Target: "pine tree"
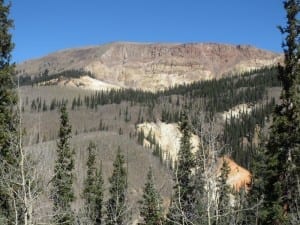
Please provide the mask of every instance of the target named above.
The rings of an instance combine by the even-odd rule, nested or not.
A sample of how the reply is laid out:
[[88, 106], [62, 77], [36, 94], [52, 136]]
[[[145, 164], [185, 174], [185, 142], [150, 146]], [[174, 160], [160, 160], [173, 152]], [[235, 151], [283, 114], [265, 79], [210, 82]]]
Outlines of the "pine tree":
[[45, 100], [44, 99], [42, 108], [44, 112], [47, 111], [48, 108]]
[[96, 177], [96, 166], [95, 168], [96, 157], [95, 153], [96, 147], [95, 143], [91, 142], [90, 142], [87, 151], [88, 149], [88, 157], [86, 165], [87, 165], [87, 176], [84, 183], [84, 187], [83, 196], [85, 200], [86, 205], [88, 205], [89, 206], [92, 201], [93, 197], [93, 194]]
[[281, 32], [285, 35], [285, 43], [283, 44], [285, 56], [285, 66], [279, 65], [279, 78], [282, 83], [281, 103], [276, 106], [273, 119], [270, 135], [267, 146], [267, 157], [265, 177], [266, 183], [264, 188], [265, 192], [264, 194], [265, 198], [263, 224], [300, 224], [300, 218], [299, 212], [300, 198], [299, 188], [300, 178], [300, 115], [299, 96], [300, 72], [299, 61], [300, 55], [299, 34], [300, 32], [298, 19], [300, 7], [299, 1], [295, 0], [285, 0], [284, 5], [287, 15], [287, 27], [280, 27]]
[[163, 220], [162, 201], [160, 196], [156, 189], [155, 189], [152, 169], [150, 166], [147, 176], [147, 180], [144, 189], [143, 196], [143, 200], [139, 203], [141, 204], [140, 211], [140, 215], [143, 219], [143, 223], [140, 224], [149, 225], [159, 225], [163, 224]]
[[230, 170], [228, 163], [224, 157], [221, 169], [221, 173], [218, 179], [217, 184], [217, 191], [218, 195], [217, 206], [216, 216], [217, 224], [225, 225], [230, 224], [230, 188], [227, 182], [228, 177]]
[[209, 188], [207, 184], [209, 181], [206, 175], [208, 171], [207, 164], [206, 166], [208, 156], [207, 155], [206, 146], [205, 147], [200, 145], [195, 158], [196, 167], [195, 171], [194, 182], [195, 212], [195, 217], [193, 220], [197, 224], [206, 225], [210, 225], [209, 216], [213, 212], [206, 206], [211, 205], [209, 202], [207, 195], [212, 190], [206, 190], [209, 189]]
[[92, 223], [96, 225], [100, 225], [102, 221], [102, 216], [103, 194], [103, 184], [102, 171], [101, 169], [97, 170], [95, 165], [96, 161], [96, 154], [95, 156], [96, 145], [92, 142], [90, 142], [88, 148], [87, 172], [87, 178], [85, 179], [84, 186], [83, 197], [85, 201], [86, 213], [86, 214], [88, 218]]
[[35, 163], [23, 147], [21, 125], [21, 101], [17, 108], [17, 97], [16, 88], [14, 84], [15, 66], [10, 63], [11, 59], [11, 52], [13, 48], [10, 31], [13, 25], [13, 21], [7, 17], [10, 10], [10, 4], [6, 5], [4, 0], [0, 0], [0, 224], [7, 225], [20, 224], [29, 225], [33, 224], [34, 205], [39, 193], [39, 189], [37, 186], [37, 178], [32, 175], [35, 170]]
[[107, 202], [106, 207], [107, 213], [106, 224], [109, 225], [121, 225], [125, 224], [125, 218], [127, 210], [126, 207], [126, 203], [127, 181], [127, 174], [126, 170], [124, 166], [125, 161], [124, 157], [121, 153], [120, 147], [119, 146], [115, 160], [113, 164], [113, 171], [112, 175], [109, 179], [110, 185], [109, 191], [110, 195], [110, 197]]
[[195, 166], [195, 161], [194, 157], [192, 153], [191, 134], [189, 121], [186, 112], [182, 112], [180, 120], [180, 129], [182, 136], [180, 142], [180, 148], [178, 154], [177, 167], [175, 168], [174, 181], [175, 182], [174, 191], [175, 192], [172, 200], [172, 204], [168, 216], [168, 221], [171, 223], [189, 224], [194, 216], [194, 200], [195, 200], [193, 195], [194, 189], [192, 173], [192, 170]]
[[140, 132], [138, 132], [138, 141], [137, 139], [138, 144], [143, 145], [144, 143], [145, 135], [143, 130], [142, 128]]
[[95, 225], [99, 225], [102, 224], [103, 215], [102, 210], [103, 210], [104, 186], [104, 182], [102, 174], [102, 164], [100, 168], [96, 172], [95, 191], [94, 193], [95, 197], [94, 211]]
[[250, 221], [249, 211], [251, 211], [249, 207], [249, 203], [247, 199], [247, 192], [246, 188], [241, 188], [240, 190], [236, 190], [233, 192], [233, 196], [234, 204], [230, 213], [230, 224], [241, 225], [249, 225], [253, 224], [251, 220]]
[[53, 187], [52, 192], [52, 197], [54, 205], [54, 224], [73, 224], [74, 220], [74, 216], [71, 208], [71, 204], [75, 198], [73, 189], [74, 173], [73, 175], [74, 165], [74, 150], [70, 148], [71, 129], [71, 125], [70, 125], [67, 111], [65, 103], [63, 104], [60, 110], [60, 121], [59, 140], [57, 143], [57, 158], [55, 162], [54, 172], [54, 176], [52, 180]]
[[14, 82], [13, 83], [14, 66], [11, 62], [11, 52], [14, 46], [12, 42], [12, 35], [10, 34], [10, 30], [13, 26], [13, 21], [9, 19], [10, 5], [5, 4], [4, 0], [0, 0], [0, 87], [0, 138], [0, 185], [0, 222], [4, 224], [6, 223], [11, 224], [13, 223], [13, 205], [7, 189], [3, 183], [2, 177], [8, 173], [9, 167], [15, 168], [17, 166], [18, 158], [19, 157], [16, 151], [17, 141], [17, 119], [13, 109], [17, 103], [17, 99]]
[[246, 197], [246, 203], [245, 207], [253, 210], [248, 210], [246, 216], [245, 220], [250, 224], [261, 224], [262, 222], [261, 220], [263, 212], [262, 208], [263, 196], [265, 192], [264, 188], [265, 186], [265, 176], [267, 156], [266, 155], [266, 149], [264, 145], [266, 139], [262, 136], [260, 136], [260, 140], [261, 144], [256, 148], [251, 161], [251, 184], [249, 185], [249, 189], [248, 193]]

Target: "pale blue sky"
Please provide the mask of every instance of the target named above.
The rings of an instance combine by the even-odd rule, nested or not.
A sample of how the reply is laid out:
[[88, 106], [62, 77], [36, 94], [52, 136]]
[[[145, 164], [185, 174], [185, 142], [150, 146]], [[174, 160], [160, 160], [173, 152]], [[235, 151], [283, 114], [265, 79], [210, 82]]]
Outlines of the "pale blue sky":
[[68, 48], [102, 44], [117, 41], [152, 42], [178, 42], [182, 43], [193, 42], [213, 42], [235, 44], [249, 44], [261, 48], [281, 53], [281, 45], [283, 38], [276, 27], [285, 24], [285, 14], [281, 0], [12, 0], [11, 16], [15, 23], [15, 29], [12, 34], [16, 46], [13, 53], [13, 60], [18, 62], [46, 55], [52, 52]]

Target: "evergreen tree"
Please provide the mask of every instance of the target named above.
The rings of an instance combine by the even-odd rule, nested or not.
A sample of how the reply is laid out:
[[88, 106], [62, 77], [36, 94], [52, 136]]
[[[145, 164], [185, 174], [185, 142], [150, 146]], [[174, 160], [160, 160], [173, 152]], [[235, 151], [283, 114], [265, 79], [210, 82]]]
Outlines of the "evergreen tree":
[[143, 129], [140, 129], [142, 130], [138, 132], [138, 139], [137, 140], [138, 144], [143, 145], [144, 143], [145, 135]]
[[112, 175], [109, 179], [110, 185], [109, 191], [110, 195], [110, 197], [107, 202], [106, 208], [107, 212], [106, 224], [109, 225], [121, 225], [125, 224], [126, 208], [126, 203], [127, 181], [127, 174], [124, 165], [125, 162], [124, 157], [121, 153], [120, 147], [119, 146], [115, 160], [113, 164], [113, 171]]
[[102, 174], [102, 164], [100, 168], [96, 172], [95, 191], [94, 193], [95, 197], [94, 211], [95, 225], [99, 225], [102, 224], [103, 215], [102, 210], [103, 210], [104, 186], [104, 182]]
[[84, 187], [83, 196], [86, 202], [86, 205], [89, 205], [92, 201], [93, 195], [93, 191], [95, 183], [96, 177], [95, 178], [96, 172], [96, 166], [95, 168], [96, 157], [95, 153], [96, 147], [95, 143], [91, 142], [90, 142], [87, 151], [88, 149], [88, 157], [86, 165], [87, 165], [87, 176], [84, 182]]
[[13, 80], [14, 70], [14, 66], [11, 62], [11, 52], [14, 46], [12, 42], [12, 38], [10, 31], [13, 25], [13, 21], [9, 19], [10, 5], [5, 4], [4, 0], [0, 0], [0, 87], [0, 152], [0, 216], [0, 223], [3, 224], [7, 223], [12, 224], [14, 220], [13, 217], [13, 205], [8, 190], [2, 182], [5, 181], [1, 178], [8, 173], [9, 167], [16, 168], [18, 163], [17, 144], [17, 127], [16, 116], [13, 109], [17, 103], [17, 97]]
[[143, 223], [140, 224], [149, 225], [159, 225], [163, 224], [163, 218], [162, 205], [161, 207], [162, 202], [161, 198], [154, 185], [154, 181], [153, 176], [152, 169], [150, 166], [147, 176], [147, 180], [144, 189], [143, 196], [143, 200], [140, 202], [141, 206], [140, 211], [140, 215], [143, 219]]
[[195, 166], [195, 160], [191, 150], [192, 150], [190, 124], [186, 112], [182, 112], [180, 120], [180, 129], [182, 136], [180, 142], [180, 148], [178, 154], [177, 166], [175, 169], [174, 179], [175, 183], [174, 191], [175, 193], [172, 200], [172, 204], [168, 216], [168, 221], [171, 223], [189, 224], [195, 214], [194, 209], [194, 202], [195, 200], [193, 195], [194, 189], [192, 173], [192, 170]]
[[15, 72], [14, 64], [10, 64], [11, 58], [11, 52], [13, 48], [10, 31], [13, 25], [13, 21], [7, 17], [10, 10], [10, 4], [6, 5], [4, 0], [0, 0], [0, 224], [7, 225], [20, 224], [29, 225], [33, 224], [34, 203], [39, 193], [37, 185], [37, 178], [32, 176], [35, 164], [35, 162], [30, 158], [28, 153], [24, 149], [22, 145], [21, 118], [21, 104], [17, 107], [17, 98], [15, 86], [13, 81]]
[[10, 151], [9, 147], [11, 142], [12, 136], [16, 134], [16, 118], [14, 113], [13, 108], [17, 103], [17, 97], [13, 80], [14, 69], [14, 65], [10, 64], [11, 54], [13, 47], [11, 40], [11, 35], [9, 31], [13, 24], [12, 20], [8, 19], [8, 17], [10, 6], [5, 5], [3, 0], [0, 0], [0, 82], [1, 86], [0, 91], [0, 131], [0, 153], [2, 157], [9, 161], [13, 160], [10, 156]]
[[212, 210], [208, 209], [207, 208], [208, 204], [209, 206], [207, 194], [211, 190], [207, 190], [209, 187], [205, 184], [209, 182], [206, 176], [205, 176], [208, 171], [205, 170], [208, 170], [206, 163], [208, 156], [206, 149], [205, 150], [206, 146], [204, 148], [203, 142], [201, 147], [201, 144], [196, 154], [195, 160], [196, 166], [194, 180], [194, 194], [193, 192], [195, 199], [195, 217], [193, 220], [196, 224], [203, 225], [211, 224], [208, 218], [209, 217], [208, 215], [212, 214]]
[[285, 0], [284, 5], [287, 15], [287, 27], [280, 27], [281, 32], [285, 35], [284, 51], [285, 55], [285, 62], [284, 66], [279, 65], [279, 78], [282, 83], [281, 103], [276, 106], [275, 110], [269, 139], [268, 141], [266, 154], [267, 156], [265, 177], [266, 181], [264, 194], [265, 198], [263, 224], [300, 224], [300, 218], [299, 212], [300, 200], [299, 186], [300, 180], [300, 117], [299, 94], [300, 74], [299, 59], [300, 55], [299, 34], [300, 32], [298, 19], [300, 7], [299, 1], [295, 0]]
[[42, 108], [44, 112], [47, 111], [48, 108], [45, 100], [43, 102], [43, 107]]
[[262, 224], [262, 220], [261, 220], [263, 212], [262, 208], [263, 196], [265, 192], [264, 188], [265, 186], [265, 182], [266, 160], [267, 162], [266, 155], [266, 149], [264, 145], [265, 141], [265, 137], [260, 137], [261, 144], [256, 148], [251, 161], [251, 182], [248, 193], [246, 197], [246, 203], [245, 208], [254, 209], [252, 210], [248, 210], [245, 216], [245, 220], [250, 224]]
[[71, 125], [70, 125], [67, 111], [65, 103], [63, 104], [60, 110], [60, 121], [59, 140], [57, 143], [57, 158], [55, 162], [54, 171], [54, 176], [52, 180], [53, 187], [52, 192], [52, 197], [54, 205], [54, 223], [57, 224], [70, 224], [70, 225], [74, 223], [74, 216], [71, 208], [71, 204], [75, 198], [73, 189], [74, 173], [73, 175], [74, 165], [74, 150], [72, 150], [70, 146], [71, 130]]
[[103, 194], [103, 185], [102, 170], [97, 170], [95, 166], [96, 160], [95, 149], [96, 151], [96, 145], [92, 142], [90, 142], [88, 148], [87, 172], [87, 178], [85, 179], [84, 186], [83, 197], [85, 201], [86, 213], [88, 219], [93, 223], [91, 224], [100, 225], [102, 221], [102, 216]]
[[241, 190], [234, 190], [233, 194], [234, 204], [230, 213], [230, 224], [241, 225], [249, 225], [253, 224], [251, 220], [250, 221], [249, 211], [251, 211], [249, 207], [249, 203], [247, 199], [247, 190], [244, 188], [239, 189]]
[[217, 191], [218, 195], [216, 216], [217, 224], [225, 225], [230, 224], [230, 188], [227, 182], [228, 177], [230, 170], [228, 163], [224, 157], [223, 159], [223, 163], [221, 169], [221, 173], [218, 179], [217, 184]]

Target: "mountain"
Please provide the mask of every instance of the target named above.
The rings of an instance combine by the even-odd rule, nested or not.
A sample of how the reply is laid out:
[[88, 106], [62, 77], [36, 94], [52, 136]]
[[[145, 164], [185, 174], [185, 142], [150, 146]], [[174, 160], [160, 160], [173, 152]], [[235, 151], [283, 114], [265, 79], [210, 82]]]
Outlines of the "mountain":
[[[50, 193], [49, 182], [53, 174], [53, 168], [56, 155], [56, 146], [59, 127], [59, 115], [57, 111], [62, 103], [66, 103], [72, 128], [72, 137], [71, 145], [75, 153], [75, 174], [76, 180], [74, 184], [76, 199], [72, 206], [77, 213], [83, 208], [84, 203], [81, 195], [86, 174], [87, 147], [91, 140], [97, 145], [96, 157], [98, 166], [102, 165], [106, 199], [109, 195], [108, 188], [116, 151], [119, 146], [126, 159], [128, 174], [128, 208], [132, 213], [132, 221], [139, 222], [139, 206], [148, 169], [152, 165], [156, 184], [162, 197], [164, 209], [168, 210], [172, 194], [174, 166], [178, 151], [181, 134], [178, 129], [179, 118], [183, 109], [187, 110], [193, 134], [194, 153], [200, 144], [199, 140], [212, 140], [214, 144], [209, 146], [222, 157], [215, 158], [210, 169], [214, 179], [218, 177], [223, 160], [227, 161], [231, 170], [227, 183], [237, 191], [251, 180], [251, 160], [259, 143], [260, 130], [265, 133], [270, 123], [274, 106], [280, 95], [280, 84], [276, 67], [267, 67], [281, 61], [281, 55], [247, 46], [239, 46], [215, 44], [155, 44], [113, 43], [107, 45], [62, 51], [17, 65], [20, 80], [28, 77], [33, 85], [24, 85], [20, 87], [20, 102], [22, 117], [22, 127], [24, 131], [23, 143], [37, 162], [37, 169], [44, 191], [40, 198], [42, 212], [36, 212], [48, 223], [47, 219], [52, 212], [52, 205], [47, 197]], [[157, 90], [178, 84], [194, 82], [192, 81], [205, 80], [188, 85], [178, 85], [165, 91], [153, 93], [129, 89]], [[94, 90], [118, 89], [123, 87], [128, 89], [99, 92]], [[249, 72], [241, 72], [256, 69]]]
[[68, 78], [61, 78], [58, 83], [57, 80], [52, 80], [50, 84], [61, 84], [89, 88], [95, 90], [97, 87], [97, 82], [102, 81], [98, 89], [106, 88], [130, 88], [154, 91], [177, 85], [177, 84], [190, 83], [196, 81], [222, 77], [227, 75], [239, 73], [267, 66], [273, 65], [280, 61], [282, 57], [278, 54], [246, 45], [234, 45], [210, 43], [168, 44], [162, 43], [138, 43], [118, 42], [103, 45], [65, 50], [50, 54], [42, 58], [26, 61], [16, 66], [18, 74], [22, 76], [38, 77], [46, 74], [50, 80], [52, 75], [61, 73], [65, 71], [80, 70], [93, 75], [94, 83]]

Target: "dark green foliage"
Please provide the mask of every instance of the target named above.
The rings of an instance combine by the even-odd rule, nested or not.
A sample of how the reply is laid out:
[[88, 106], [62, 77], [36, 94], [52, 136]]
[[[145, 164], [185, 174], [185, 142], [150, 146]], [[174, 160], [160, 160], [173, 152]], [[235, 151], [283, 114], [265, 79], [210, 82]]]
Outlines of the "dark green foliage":
[[77, 108], [77, 102], [76, 98], [73, 98], [71, 109], [74, 110]]
[[[264, 68], [259, 70], [249, 72], [241, 75], [237, 75], [216, 80], [202, 81], [176, 86], [163, 91], [159, 91], [155, 93], [139, 90], [125, 89], [105, 91], [98, 91], [90, 95], [83, 98], [83, 102], [79, 103], [77, 100], [77, 107], [75, 108], [75, 101], [73, 98], [73, 109], [76, 109], [84, 105], [88, 108], [96, 110], [98, 105], [119, 104], [122, 102], [128, 102], [132, 106], [138, 103], [145, 106], [148, 106], [148, 114], [149, 118], [153, 118], [153, 108], [155, 104], [159, 104], [164, 101], [169, 104], [172, 95], [177, 97], [176, 104], [177, 108], [189, 102], [189, 107], [193, 108], [197, 105], [209, 112], [213, 115], [217, 112], [221, 112], [229, 109], [238, 104], [249, 102], [256, 102], [263, 99], [265, 96], [267, 87], [281, 86], [277, 78], [277, 72], [276, 68]], [[162, 110], [162, 121], [171, 122], [179, 122], [180, 110], [173, 111], [163, 107]], [[140, 122], [144, 120], [142, 113], [139, 113], [138, 122]], [[124, 119], [128, 121], [131, 115], [127, 114]], [[197, 104], [193, 104], [196, 100]], [[182, 97], [179, 101], [179, 96]]]
[[94, 216], [95, 220], [95, 224], [99, 225], [100, 224], [102, 223], [103, 215], [102, 211], [103, 209], [103, 195], [104, 189], [103, 187], [104, 183], [102, 175], [102, 164], [100, 168], [100, 169], [96, 171], [95, 191], [94, 193], [95, 195], [95, 200], [94, 209], [95, 213]]
[[[255, 132], [258, 132], [257, 128], [261, 128], [265, 126], [266, 118], [270, 116], [274, 109], [275, 105], [275, 100], [273, 97], [270, 102], [263, 104], [259, 107], [254, 108], [250, 113], [242, 112], [239, 117], [235, 117], [231, 116], [230, 118], [226, 119], [223, 132], [223, 142], [229, 149], [225, 148], [223, 153], [231, 154], [231, 157], [240, 165], [250, 170], [250, 162], [254, 156], [256, 147], [253, 143], [254, 139]], [[243, 139], [247, 139], [247, 143], [244, 143]]]
[[44, 112], [47, 111], [48, 108], [45, 100], [43, 102], [43, 108], [42, 108]]
[[161, 225], [163, 222], [163, 217], [162, 202], [161, 198], [154, 185], [154, 180], [151, 166], [147, 175], [147, 180], [144, 188], [143, 195], [143, 200], [139, 202], [141, 203], [140, 211], [140, 215], [143, 219], [143, 223], [140, 224], [149, 225]]
[[98, 128], [99, 131], [105, 131], [106, 130], [107, 132], [108, 128], [104, 123], [103, 120], [104, 119], [100, 119], [99, 125]]
[[138, 132], [138, 139], [137, 140], [138, 144], [143, 145], [144, 143], [145, 135], [143, 129], [140, 129], [142, 130]]
[[264, 203], [261, 218], [261, 224], [300, 224], [299, 208], [300, 202], [300, 192], [299, 188], [300, 178], [300, 121], [299, 98], [299, 85], [300, 73], [299, 60], [300, 56], [299, 49], [299, 39], [300, 35], [298, 16], [300, 5], [299, 1], [293, 0], [285, 0], [284, 5], [287, 16], [287, 27], [279, 27], [285, 37], [285, 41], [283, 45], [285, 56], [285, 66], [278, 65], [279, 75], [279, 79], [282, 83], [283, 90], [281, 96], [281, 103], [276, 106], [273, 118], [273, 122], [268, 142], [266, 146], [265, 169], [262, 175], [265, 181], [263, 189], [264, 193]]
[[[5, 68], [11, 67], [11, 53], [13, 49], [14, 46], [12, 42], [12, 35], [10, 34], [10, 30], [13, 26], [13, 21], [9, 18], [10, 6], [5, 4], [4, 0], [0, 0], [0, 8], [1, 12], [0, 21], [1, 26], [0, 27], [1, 31], [0, 35], [1, 39], [1, 47], [0, 45], [1, 51], [0, 66], [1, 70]], [[12, 78], [8, 76], [9, 80]]]
[[141, 108], [139, 109], [138, 118], [136, 124], [139, 124], [144, 122], [143, 116], [142, 113], [143, 115], [142, 110]]
[[15, 168], [18, 166], [17, 141], [17, 127], [16, 116], [13, 109], [16, 106], [17, 100], [13, 79], [14, 71], [14, 65], [11, 64], [11, 52], [14, 46], [12, 42], [12, 37], [9, 30], [13, 27], [13, 21], [9, 19], [10, 5], [6, 5], [4, 1], [2, 0], [0, 2], [0, 168], [1, 166], [0, 175], [0, 223], [7, 224], [13, 224], [14, 220], [12, 200], [8, 189], [6, 188], [2, 178], [8, 173], [9, 168]]
[[95, 156], [96, 147], [95, 143], [91, 142], [90, 142], [88, 147], [87, 149], [88, 153], [87, 166], [87, 176], [85, 180], [84, 185], [83, 197], [88, 208], [90, 204], [91, 204], [93, 196], [93, 192], [96, 176], [95, 178], [96, 173], [96, 169], [95, 165], [96, 155]]
[[[204, 225], [210, 224], [208, 222], [208, 218], [207, 214], [213, 214], [212, 210], [207, 207], [208, 203], [207, 193], [208, 191], [205, 186], [207, 186], [208, 181], [206, 176], [204, 174], [208, 172], [207, 163], [208, 153], [207, 149], [208, 149], [204, 142], [199, 147], [195, 155], [195, 173], [193, 183], [194, 181], [194, 187], [193, 194], [195, 198], [195, 211], [194, 209], [195, 214], [193, 219], [194, 223]], [[204, 141], [204, 137], [200, 137], [203, 139]]]
[[191, 151], [192, 150], [191, 137], [191, 130], [187, 115], [184, 111], [181, 116], [180, 123], [180, 130], [182, 134], [182, 136], [180, 140], [180, 149], [178, 155], [178, 166], [177, 170], [176, 179], [178, 182], [177, 186], [181, 187], [181, 197], [182, 195], [184, 201], [187, 200], [187, 201], [191, 198], [189, 190], [189, 186], [191, 185], [191, 178], [192, 170], [195, 166], [195, 162], [194, 157]]
[[194, 206], [195, 200], [193, 195], [194, 191], [194, 187], [192, 174], [192, 170], [195, 166], [195, 160], [193, 155], [191, 151], [192, 147], [190, 137], [191, 139], [191, 130], [188, 118], [185, 111], [181, 114], [180, 121], [180, 130], [182, 134], [180, 141], [180, 148], [178, 154], [177, 166], [174, 172], [174, 180], [175, 184], [174, 189], [174, 193], [172, 201], [170, 210], [167, 216], [167, 221], [171, 224], [175, 223], [184, 224], [189, 224], [194, 216]]
[[[30, 108], [31, 112], [39, 112], [43, 111], [44, 112], [48, 111], [49, 108], [51, 112], [52, 111], [58, 108], [59, 109], [64, 104], [68, 105], [68, 100], [63, 98], [60, 100], [53, 98], [50, 103], [50, 105], [47, 104], [45, 99], [40, 98], [42, 97], [38, 97], [34, 99], [31, 102]], [[74, 107], [74, 100], [72, 103], [72, 110], [75, 110], [76, 104]], [[27, 100], [28, 102], [28, 99]]]
[[31, 104], [31, 111], [36, 111], [37, 109], [36, 103], [34, 98]]
[[79, 78], [86, 75], [91, 77], [93, 78], [95, 77], [91, 72], [82, 70], [66, 70], [62, 72], [54, 74], [49, 74], [49, 71], [46, 69], [45, 71], [38, 76], [37, 76], [32, 79], [31, 76], [25, 75], [20, 75], [19, 80], [20, 78], [20, 84], [21, 86], [26, 85], [32, 85], [40, 83], [47, 82], [54, 79], [69, 78]]
[[249, 102], [256, 102], [263, 99], [266, 93], [266, 87], [271, 87], [280, 85], [276, 76], [278, 75], [276, 68], [265, 68], [247, 73], [240, 76], [235, 76], [223, 78], [218, 80], [214, 79], [213, 80], [196, 82], [191, 84], [178, 86], [157, 94], [166, 95], [182, 95], [190, 100], [195, 100], [196, 99], [201, 102], [205, 110], [212, 113], [226, 111], [238, 104]]
[[252, 181], [249, 187], [249, 190], [246, 201], [246, 208], [249, 208], [253, 210], [248, 210], [245, 216], [245, 220], [250, 224], [262, 224], [261, 218], [263, 218], [264, 211], [262, 210], [263, 206], [262, 204], [263, 200], [263, 196], [265, 192], [265, 188], [264, 190], [266, 179], [265, 181], [266, 163], [267, 159], [266, 152], [266, 148], [264, 147], [265, 141], [264, 137], [260, 137], [262, 144], [256, 148], [251, 161], [251, 167]]
[[119, 130], [118, 134], [119, 132], [119, 135], [123, 135], [123, 130], [120, 126]]
[[56, 106], [56, 99], [52, 99], [51, 103], [50, 104], [50, 111], [55, 110]]
[[124, 157], [121, 153], [121, 151], [119, 147], [117, 153], [115, 160], [113, 164], [113, 171], [112, 175], [109, 179], [110, 187], [109, 189], [110, 197], [107, 202], [106, 207], [107, 216], [106, 220], [106, 224], [109, 225], [121, 225], [125, 224], [125, 222], [127, 211], [126, 205], [127, 185], [127, 174], [126, 169], [124, 166], [125, 161]]
[[235, 201], [230, 215], [230, 224], [243, 225], [247, 225], [256, 224], [251, 222], [252, 222], [249, 215], [252, 212], [256, 212], [255, 210], [256, 208], [257, 210], [256, 205], [252, 206], [250, 206], [248, 200], [247, 201], [247, 196], [248, 194], [246, 189], [245, 188], [241, 188], [239, 191], [235, 191], [233, 192], [234, 200]]
[[180, 118], [180, 111], [174, 111], [176, 112], [169, 110], [168, 110], [164, 108], [162, 109], [161, 118], [162, 122], [170, 123], [173, 122], [178, 122]]
[[81, 107], [79, 106], [82, 106], [82, 101], [80, 95], [78, 95], [77, 99], [75, 96], [72, 101], [72, 105], [71, 109], [73, 110], [77, 110]]
[[96, 225], [100, 225], [102, 222], [102, 217], [103, 195], [103, 186], [102, 169], [98, 170], [97, 169], [95, 165], [96, 163], [96, 157], [95, 153], [96, 149], [96, 145], [92, 142], [89, 143], [88, 149], [87, 172], [87, 176], [85, 180], [84, 185], [83, 197], [85, 201], [85, 203], [86, 215], [91, 222]]
[[63, 104], [60, 110], [60, 120], [59, 139], [57, 143], [57, 158], [55, 162], [54, 172], [54, 176], [52, 180], [52, 186], [53, 184], [52, 193], [52, 197], [54, 205], [54, 224], [73, 224], [74, 220], [74, 216], [71, 208], [71, 204], [75, 199], [72, 184], [73, 186], [74, 176], [73, 172], [74, 168], [74, 150], [70, 148], [71, 128], [71, 124], [70, 126], [68, 115], [65, 104]]
[[17, 104], [17, 99], [14, 82], [13, 81], [14, 69], [14, 65], [10, 65], [11, 53], [13, 46], [11, 39], [11, 35], [9, 31], [13, 25], [13, 21], [8, 18], [10, 6], [5, 5], [3, 0], [1, 0], [0, 3], [0, 60], [0, 85], [1, 83], [0, 92], [0, 99], [1, 97], [0, 106], [0, 148], [1, 156], [5, 157], [9, 155], [9, 147], [11, 139], [10, 134], [16, 132], [15, 116], [13, 112], [13, 107]]
[[218, 196], [217, 205], [216, 220], [218, 221], [217, 224], [228, 225], [230, 224], [230, 215], [231, 211], [230, 200], [230, 193], [231, 191], [229, 186], [227, 183], [228, 176], [230, 171], [230, 169], [228, 165], [228, 163], [223, 157], [223, 163], [221, 169], [221, 173], [218, 179], [217, 184], [217, 190]]
[[130, 114], [128, 110], [128, 106], [127, 106], [124, 113], [124, 120], [125, 122], [129, 122], [131, 119], [131, 118]]

